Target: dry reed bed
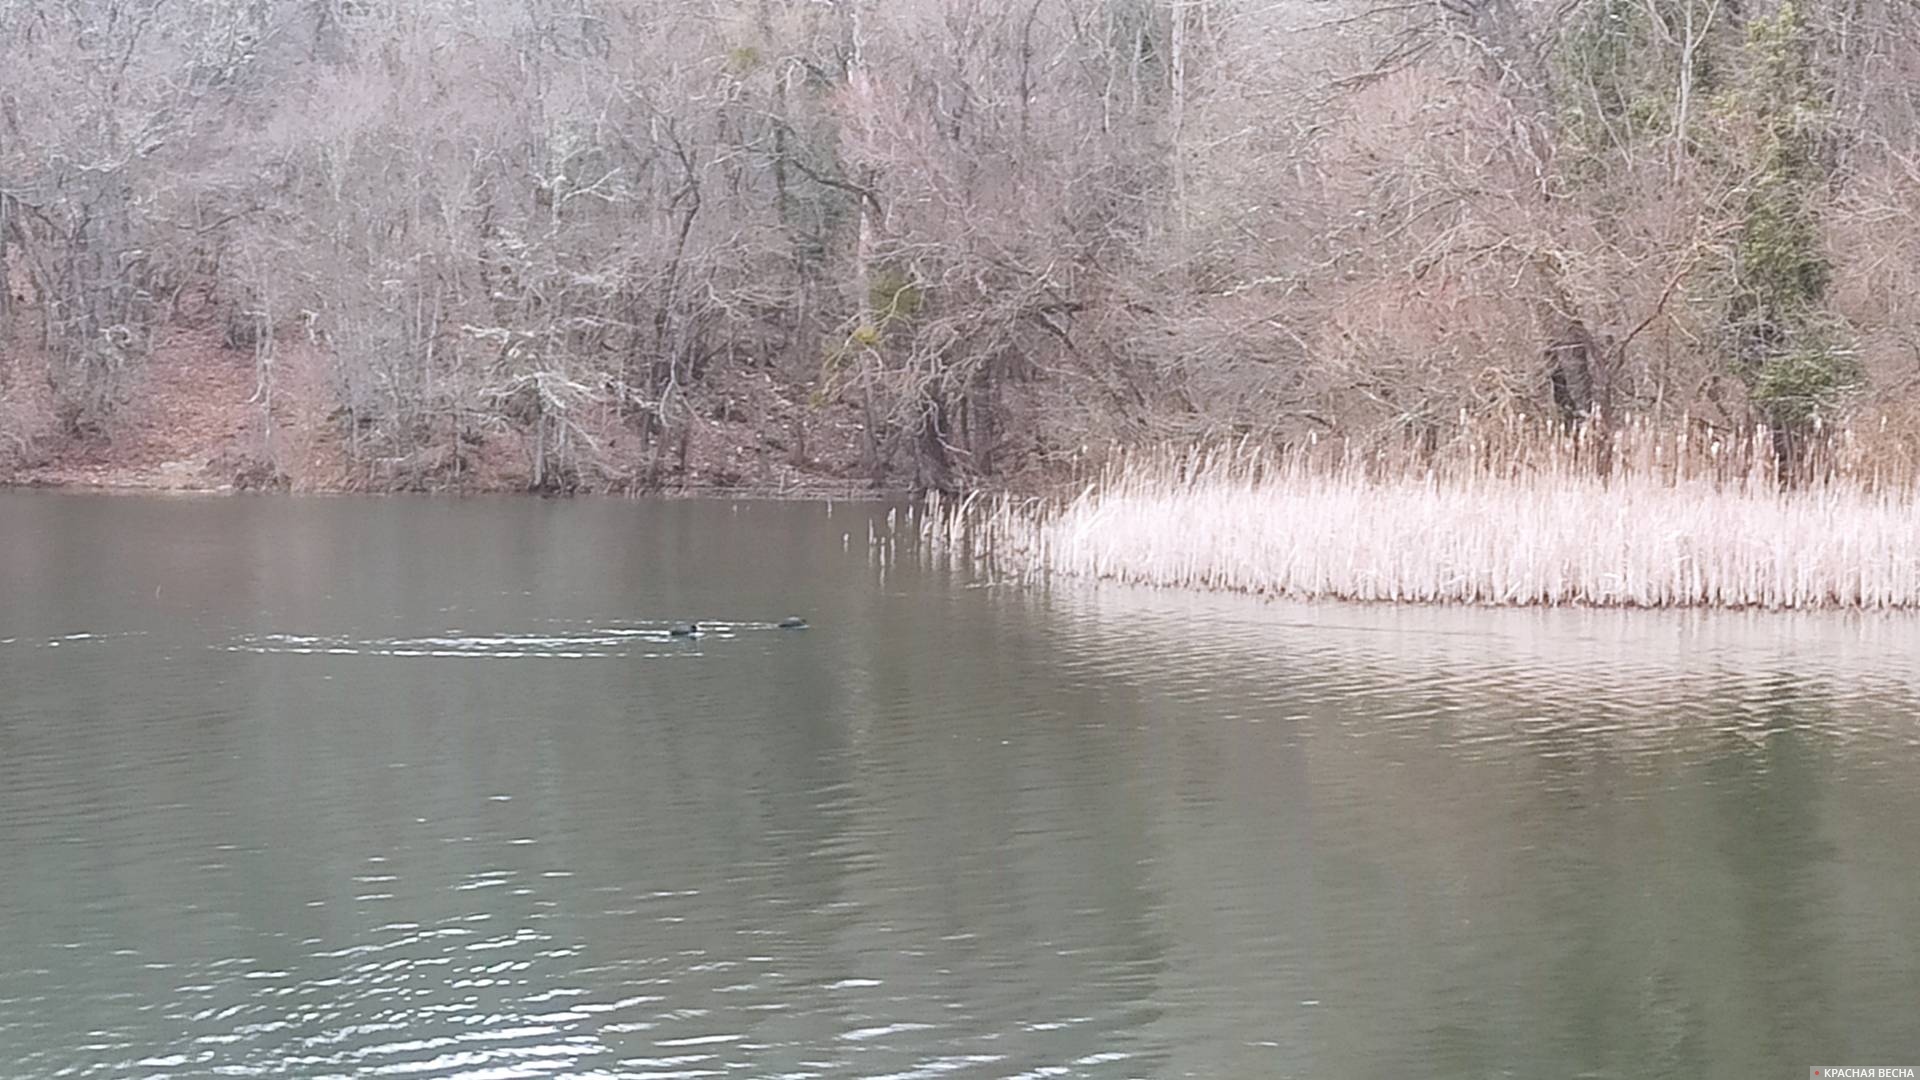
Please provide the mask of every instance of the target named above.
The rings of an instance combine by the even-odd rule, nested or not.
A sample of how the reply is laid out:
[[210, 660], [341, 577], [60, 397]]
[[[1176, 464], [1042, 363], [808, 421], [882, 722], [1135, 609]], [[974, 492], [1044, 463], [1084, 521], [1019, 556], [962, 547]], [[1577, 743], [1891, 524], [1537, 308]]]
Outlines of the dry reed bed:
[[1204, 453], [1146, 455], [1119, 461], [1072, 498], [1056, 502], [980, 499], [934, 507], [922, 527], [932, 550], [984, 562], [1002, 574], [1056, 573], [1133, 583], [1304, 598], [1467, 604], [1890, 609], [1920, 607], [1920, 489], [1906, 470], [1872, 469], [1838, 437], [1803, 453], [1801, 482], [1782, 486], [1771, 440], [1761, 432], [1747, 442], [1695, 441], [1632, 429], [1607, 436], [1484, 439], [1413, 453], [1300, 452], [1278, 456], [1240, 448]]

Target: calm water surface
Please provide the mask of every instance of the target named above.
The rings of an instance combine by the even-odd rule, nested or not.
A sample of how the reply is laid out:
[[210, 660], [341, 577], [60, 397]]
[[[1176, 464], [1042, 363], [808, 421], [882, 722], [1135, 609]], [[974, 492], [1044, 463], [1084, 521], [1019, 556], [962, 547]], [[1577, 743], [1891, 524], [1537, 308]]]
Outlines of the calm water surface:
[[[173, 500], [0, 493], [0, 1076], [813, 1077], [1799, 1077], [1810, 1063], [1920, 1063], [1920, 619], [1308, 608], [1117, 589], [989, 587], [868, 554], [871, 506], [513, 501]], [[727, 626], [693, 642], [668, 639], [664, 626], [688, 618]], [[790, 612], [814, 621], [805, 633], [770, 628]]]

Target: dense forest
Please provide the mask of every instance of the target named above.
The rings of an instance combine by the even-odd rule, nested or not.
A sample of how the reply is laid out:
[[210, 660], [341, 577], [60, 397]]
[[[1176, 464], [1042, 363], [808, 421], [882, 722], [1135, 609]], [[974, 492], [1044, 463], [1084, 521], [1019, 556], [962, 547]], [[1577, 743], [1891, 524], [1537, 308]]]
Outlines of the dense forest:
[[1843, 423], [1904, 438], [1920, 421], [1920, 6], [1906, 0], [65, 0], [0, 0], [0, 477], [128, 443], [131, 423], [195, 422], [194, 371], [239, 373], [214, 467], [249, 485], [400, 489], [649, 490], [689, 481], [743, 486], [830, 476], [885, 487], [945, 488], [1044, 476], [1103, 446], [1219, 438], [1439, 439], [1479, 418], [1665, 423], [1792, 432]]

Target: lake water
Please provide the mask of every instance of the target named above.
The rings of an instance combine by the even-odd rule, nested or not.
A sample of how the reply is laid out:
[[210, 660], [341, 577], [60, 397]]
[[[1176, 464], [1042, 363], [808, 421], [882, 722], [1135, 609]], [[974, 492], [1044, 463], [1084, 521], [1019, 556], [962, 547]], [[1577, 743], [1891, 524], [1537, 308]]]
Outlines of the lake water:
[[[816, 1077], [1800, 1077], [1811, 1063], [1920, 1064], [1920, 618], [1310, 607], [1110, 588], [988, 586], [868, 551], [869, 527], [886, 513], [869, 505], [93, 497], [0, 493], [0, 1077]], [[726, 627], [689, 642], [663, 630], [689, 618]], [[786, 633], [769, 624], [796, 612], [814, 626]]]

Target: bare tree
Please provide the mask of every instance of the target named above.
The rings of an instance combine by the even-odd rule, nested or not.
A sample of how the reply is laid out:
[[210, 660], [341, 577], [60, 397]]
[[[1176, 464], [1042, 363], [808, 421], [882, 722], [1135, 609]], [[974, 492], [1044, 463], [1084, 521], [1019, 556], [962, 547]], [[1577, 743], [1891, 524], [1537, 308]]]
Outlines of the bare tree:
[[[1920, 174], [1920, 31], [1911, 5], [1885, 0], [1077, 0], [615, 4], [608, 0], [373, 5], [326, 0], [0, 0], [0, 272], [21, 286], [0, 292], [13, 445], [110, 438], [157, 333], [207, 317], [254, 381], [252, 443], [265, 473], [279, 476], [289, 427], [318, 412], [344, 484], [385, 488], [519, 482], [543, 490], [659, 488], [723, 458], [722, 478], [804, 469], [822, 451], [874, 483], [942, 488], [1055, 467], [1108, 440], [1443, 436], [1464, 418], [1519, 413], [1599, 424], [1626, 413], [1667, 413], [1721, 426], [1866, 407], [1915, 424], [1914, 181]], [[1791, 265], [1826, 267], [1819, 288], [1762, 304], [1760, 241], [1770, 219], [1792, 225]], [[1803, 62], [1789, 85], [1767, 67], [1783, 32]], [[324, 377], [295, 377], [288, 364], [318, 355]]]

